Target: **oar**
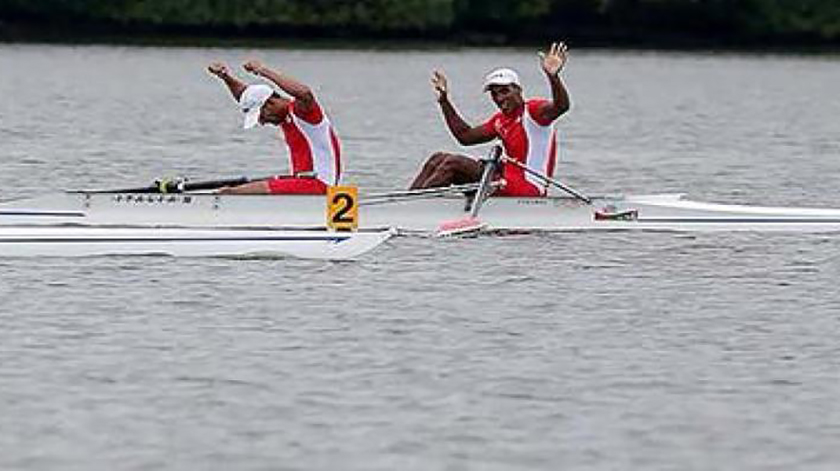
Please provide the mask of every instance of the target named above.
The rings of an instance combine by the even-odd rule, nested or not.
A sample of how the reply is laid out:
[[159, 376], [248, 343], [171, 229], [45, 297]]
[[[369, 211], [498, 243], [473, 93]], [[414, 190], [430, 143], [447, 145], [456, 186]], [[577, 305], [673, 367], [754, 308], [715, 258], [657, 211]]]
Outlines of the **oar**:
[[[539, 178], [546, 183], [554, 186], [570, 194], [588, 205], [592, 206], [592, 199], [578, 191], [560, 182], [532, 169], [521, 163], [508, 157], [503, 157], [504, 162], [511, 163], [521, 168], [530, 174]], [[595, 220], [617, 220], [621, 221], [636, 220], [638, 217], [638, 209], [616, 210], [614, 206], [605, 208], [593, 208], [593, 216]]]
[[373, 193], [365, 195], [365, 200], [367, 201], [379, 199], [394, 198], [435, 197], [455, 193], [462, 193], [475, 191], [480, 187], [480, 182], [471, 183], [456, 185], [452, 185], [444, 187], [438, 187], [409, 190], [401, 190], [378, 193]]
[[492, 148], [487, 158], [483, 159], [484, 165], [483, 173], [477, 190], [472, 201], [469, 215], [465, 217], [454, 220], [441, 223], [437, 232], [437, 236], [445, 236], [462, 235], [479, 231], [486, 225], [478, 219], [478, 214], [484, 201], [489, 195], [493, 187], [491, 180], [499, 164], [502, 151], [501, 147], [497, 145]]
[[184, 179], [179, 179], [171, 180], [163, 179], [156, 181], [153, 185], [144, 187], [106, 190], [96, 190], [86, 191], [90, 193], [182, 193], [186, 192], [216, 189], [228, 186], [234, 186], [260, 180], [261, 179], [251, 179], [243, 176], [243, 177], [225, 179], [201, 181], [191, 182]]
[[593, 199], [572, 188], [564, 184], [537, 171], [532, 169], [518, 161], [506, 156], [501, 159], [506, 163], [510, 163], [522, 169], [528, 173], [540, 179], [545, 183], [553, 185], [587, 204], [591, 204]]

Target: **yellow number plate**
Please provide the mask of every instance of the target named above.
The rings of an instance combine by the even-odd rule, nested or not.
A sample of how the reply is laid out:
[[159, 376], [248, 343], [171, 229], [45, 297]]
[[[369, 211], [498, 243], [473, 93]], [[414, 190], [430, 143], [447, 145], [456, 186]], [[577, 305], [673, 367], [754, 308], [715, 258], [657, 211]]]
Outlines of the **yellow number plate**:
[[330, 186], [327, 191], [327, 225], [330, 229], [342, 231], [350, 231], [358, 228], [358, 188], [354, 186]]

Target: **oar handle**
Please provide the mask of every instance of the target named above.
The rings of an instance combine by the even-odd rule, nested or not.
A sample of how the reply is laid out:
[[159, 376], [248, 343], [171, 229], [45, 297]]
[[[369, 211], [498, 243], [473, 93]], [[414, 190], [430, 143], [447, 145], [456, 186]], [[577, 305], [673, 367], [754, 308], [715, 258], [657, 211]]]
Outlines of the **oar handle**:
[[183, 192], [188, 191], [195, 191], [216, 189], [228, 186], [236, 186], [251, 182], [253, 180], [243, 176], [238, 178], [214, 180], [197, 182], [191, 182], [185, 181], [175, 187]]
[[503, 150], [500, 145], [494, 145], [486, 157], [482, 157], [480, 160], [487, 163], [490, 163], [495, 166], [498, 166], [501, 162]]

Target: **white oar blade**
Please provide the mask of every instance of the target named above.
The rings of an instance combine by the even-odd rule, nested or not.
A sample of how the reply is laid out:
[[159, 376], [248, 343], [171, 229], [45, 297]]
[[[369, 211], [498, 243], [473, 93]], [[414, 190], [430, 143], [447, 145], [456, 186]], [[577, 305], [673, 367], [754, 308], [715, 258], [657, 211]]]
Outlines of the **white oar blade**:
[[465, 217], [441, 223], [436, 232], [437, 237], [448, 237], [469, 236], [476, 235], [487, 227], [487, 224], [476, 217], [470, 216], [465, 216]]

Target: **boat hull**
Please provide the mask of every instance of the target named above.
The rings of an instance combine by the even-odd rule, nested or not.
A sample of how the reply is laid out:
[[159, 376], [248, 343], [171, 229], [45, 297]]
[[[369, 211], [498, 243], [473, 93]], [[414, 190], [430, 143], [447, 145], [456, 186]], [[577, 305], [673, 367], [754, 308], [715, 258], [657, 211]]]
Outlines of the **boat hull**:
[[56, 256], [66, 257], [128, 255], [164, 255], [184, 257], [228, 256], [233, 257], [280, 257], [287, 256], [299, 258], [341, 260], [356, 258], [380, 245], [392, 235], [392, 231], [379, 231], [348, 233], [321, 231], [300, 231], [260, 229], [205, 229], [126, 227], [7, 226], [0, 228], [0, 257], [33, 257]]
[[[618, 230], [697, 231], [770, 231], [819, 232], [840, 230], [840, 209], [785, 208], [712, 204], [687, 200], [675, 194], [593, 198], [592, 205], [567, 197], [531, 198], [489, 198], [483, 206], [478, 218], [491, 230], [536, 231]], [[0, 203], [0, 226], [17, 225], [62, 225], [214, 228], [324, 229], [326, 222], [326, 203], [323, 196], [299, 195], [243, 195], [181, 194], [175, 195], [72, 192], [28, 200]], [[463, 217], [467, 214], [464, 197], [452, 196], [418, 199], [365, 199], [363, 194], [359, 208], [360, 228], [370, 230], [394, 227], [405, 233], [434, 233], [442, 223]]]

